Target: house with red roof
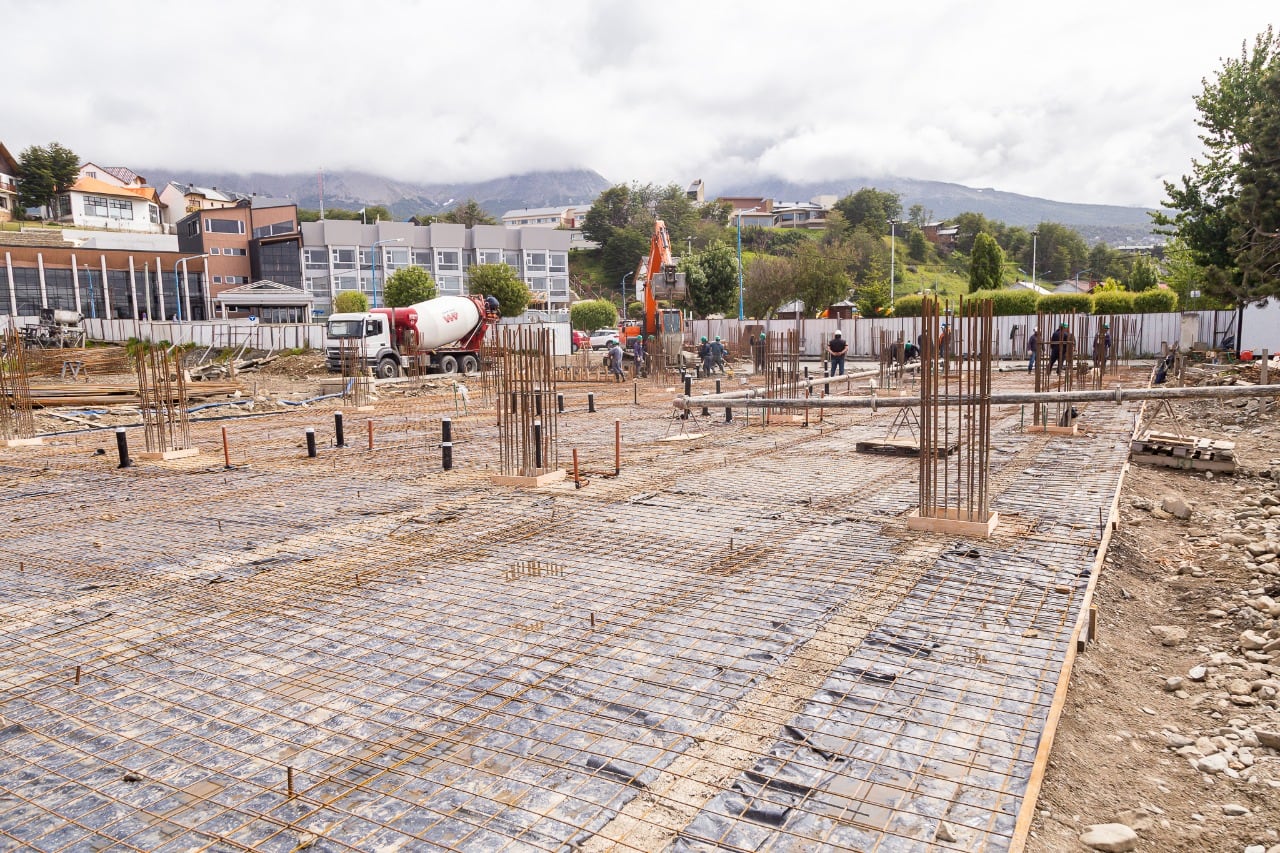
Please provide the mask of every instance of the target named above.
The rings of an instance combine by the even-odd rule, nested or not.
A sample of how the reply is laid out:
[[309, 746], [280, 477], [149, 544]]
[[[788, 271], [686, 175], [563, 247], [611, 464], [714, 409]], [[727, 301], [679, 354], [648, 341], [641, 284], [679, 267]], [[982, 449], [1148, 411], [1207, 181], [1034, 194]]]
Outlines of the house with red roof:
[[100, 167], [90, 161], [81, 167], [79, 179], [68, 191], [59, 195], [55, 201], [55, 209], [48, 212], [48, 217], [62, 223], [79, 227], [142, 233], [163, 233], [162, 204], [156, 189], [146, 185], [145, 178], [124, 167]]

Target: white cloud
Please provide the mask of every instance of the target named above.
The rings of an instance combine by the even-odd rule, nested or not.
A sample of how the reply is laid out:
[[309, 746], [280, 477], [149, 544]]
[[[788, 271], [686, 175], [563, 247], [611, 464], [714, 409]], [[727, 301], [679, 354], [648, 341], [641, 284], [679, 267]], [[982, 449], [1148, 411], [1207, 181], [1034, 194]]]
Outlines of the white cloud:
[[774, 176], [807, 181], [879, 174], [960, 182], [1076, 202], [1155, 204], [1163, 195], [1161, 180], [1181, 175], [1198, 151], [1192, 98], [1220, 66], [1267, 25], [1273, 4], [1249, 0], [1203, 8], [1151, 2], [1117, 4], [1091, 0], [1050, 7], [1000, 0], [975, 4], [935, 2], [869, 7], [830, 0], [787, 6], [761, 0], [698, 3], [577, 0], [549, 3], [480, 0], [467, 4], [383, 0], [274, 3], [220, 0], [217, 16], [195, 5], [139, 0], [124, 14], [108, 14], [95, 2], [13, 4], [6, 11], [7, 65], [23, 70], [22, 83], [0, 89], [5, 139], [10, 150], [57, 139], [94, 161], [195, 170], [290, 171], [348, 168], [418, 180], [476, 180], [536, 169], [592, 167], [614, 181], [686, 182], [694, 177]]

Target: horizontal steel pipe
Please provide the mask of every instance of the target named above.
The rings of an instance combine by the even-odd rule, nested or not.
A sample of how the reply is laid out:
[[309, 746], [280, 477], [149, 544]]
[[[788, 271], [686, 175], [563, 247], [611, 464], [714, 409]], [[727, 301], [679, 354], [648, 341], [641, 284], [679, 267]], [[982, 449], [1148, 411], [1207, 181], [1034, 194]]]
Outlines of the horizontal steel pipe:
[[[1251, 397], [1280, 396], [1280, 384], [1267, 385], [1190, 387], [1116, 388], [1109, 390], [1079, 390], [1056, 392], [1001, 392], [988, 395], [992, 405], [1027, 403], [1079, 402], [1120, 402], [1159, 399], [1225, 399]], [[677, 397], [673, 404], [678, 410], [708, 404], [738, 408], [760, 407], [777, 408], [791, 408], [818, 405], [817, 401], [807, 398], [763, 398], [755, 390], [749, 398], [732, 397], [728, 395], [691, 397]], [[912, 407], [921, 405], [919, 396], [906, 397], [869, 395], [856, 397], [825, 397], [819, 404], [826, 408], [857, 408]], [[978, 397], [952, 395], [939, 398], [939, 403], [945, 405], [960, 405], [979, 402]]]

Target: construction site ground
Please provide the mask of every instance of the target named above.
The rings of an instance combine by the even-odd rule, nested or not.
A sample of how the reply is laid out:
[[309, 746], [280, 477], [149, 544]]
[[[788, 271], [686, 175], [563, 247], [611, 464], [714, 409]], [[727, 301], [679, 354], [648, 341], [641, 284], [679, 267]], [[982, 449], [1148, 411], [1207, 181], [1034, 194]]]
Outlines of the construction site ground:
[[[1275, 563], [1280, 432], [1270, 402], [1177, 404], [1183, 429], [1235, 439], [1243, 472], [1229, 477], [1126, 466], [1136, 404], [1081, 406], [1081, 436], [1027, 434], [1028, 413], [1015, 405], [994, 410], [991, 492], [1002, 522], [990, 540], [907, 530], [916, 499], [914, 458], [853, 453], [857, 440], [886, 437], [896, 411], [821, 410], [762, 419], [758, 411], [673, 417], [678, 382], [565, 382], [557, 435], [562, 468], [577, 449], [583, 478], [529, 489], [498, 487], [493, 399], [484, 380], [417, 380], [381, 385], [369, 406], [344, 408], [348, 448], [334, 448], [333, 415], [314, 356], [292, 356], [242, 378], [242, 401], [195, 413], [195, 457], [116, 468], [114, 432], [86, 427], [131, 425], [129, 408], [36, 415], [46, 444], [0, 450], [0, 847], [40, 850], [905, 850], [1073, 850], [1088, 825], [1122, 821], [1137, 829], [1137, 850], [1239, 850], [1276, 845], [1277, 715], [1272, 652]], [[1074, 654], [1092, 584], [1099, 636]], [[453, 418], [454, 471], [440, 470], [440, 419]], [[1027, 387], [1025, 372], [999, 373], [995, 390]], [[319, 435], [319, 458], [306, 458], [304, 428]], [[621, 424], [621, 470], [615, 472], [615, 420]]]

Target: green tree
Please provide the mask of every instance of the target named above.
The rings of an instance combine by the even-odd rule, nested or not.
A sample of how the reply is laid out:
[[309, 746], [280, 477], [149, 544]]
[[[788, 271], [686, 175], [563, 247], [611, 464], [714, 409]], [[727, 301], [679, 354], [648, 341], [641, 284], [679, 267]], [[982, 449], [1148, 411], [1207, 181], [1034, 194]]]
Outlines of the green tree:
[[334, 296], [332, 306], [334, 313], [356, 313], [367, 312], [369, 308], [368, 298], [362, 293], [358, 291], [341, 291]]
[[736, 304], [738, 271], [735, 250], [726, 244], [717, 242], [691, 257], [702, 273], [703, 282], [697, 288], [685, 278], [689, 286], [689, 301], [694, 311], [703, 316], [715, 313], [728, 313]]
[[73, 151], [57, 142], [52, 142], [47, 146], [30, 146], [21, 153], [18, 163], [17, 187], [20, 207], [47, 207], [54, 210], [58, 195], [67, 191], [79, 177], [80, 159]]
[[875, 236], [882, 236], [890, 233], [889, 220], [900, 218], [902, 211], [900, 194], [889, 191], [881, 191], [874, 188], [863, 188], [835, 202], [835, 209], [841, 212], [849, 228], [863, 227]]
[[372, 224], [382, 221], [386, 222], [395, 221], [394, 217], [388, 207], [384, 205], [368, 205], [363, 210], [363, 214], [357, 213], [357, 218], [362, 218], [362, 221]]
[[856, 290], [855, 300], [858, 311], [863, 317], [873, 317], [884, 316], [892, 313], [892, 306], [890, 302], [890, 290], [887, 281], [873, 281], [859, 286]]
[[796, 299], [796, 279], [792, 258], [772, 255], [759, 255], [744, 258], [744, 300], [745, 312], [751, 317], [764, 318], [781, 306]]
[[512, 317], [522, 314], [527, 308], [531, 300], [531, 293], [525, 282], [519, 278], [514, 269], [505, 263], [477, 265], [469, 270], [470, 281], [468, 287], [469, 293], [494, 297], [498, 300], [501, 316]]
[[[634, 273], [639, 263], [648, 253], [650, 245], [650, 233], [634, 227], [625, 227], [614, 231], [608, 241], [602, 246], [601, 255], [606, 283], [613, 283], [616, 292], [621, 292], [623, 277]], [[628, 287], [634, 288], [634, 282], [628, 279]]]
[[[1253, 115], [1268, 110], [1268, 82], [1280, 64], [1280, 39], [1270, 26], [1255, 38], [1252, 52], [1244, 42], [1239, 59], [1227, 59], [1214, 78], [1203, 80], [1203, 92], [1195, 98], [1204, 151], [1203, 159], [1193, 160], [1191, 174], [1182, 176], [1180, 184], [1165, 182], [1166, 206], [1176, 212], [1171, 216], [1161, 212], [1153, 213], [1153, 221], [1167, 232], [1177, 234], [1195, 262], [1204, 269], [1203, 286], [1208, 295], [1232, 299], [1251, 299], [1277, 292], [1280, 286], [1257, 277], [1246, 285], [1240, 262], [1246, 228], [1241, 225], [1241, 209], [1237, 203], [1241, 193], [1241, 166], [1245, 154], [1264, 141], [1252, 135], [1267, 125], [1265, 118], [1258, 122]], [[1254, 161], [1251, 178], [1257, 180], [1256, 168], [1274, 173], [1277, 164]]]
[[1000, 288], [1005, 255], [993, 236], [986, 233], [979, 233], [975, 239], [970, 261], [969, 288], [970, 293], [982, 290], [991, 290]]
[[1154, 262], [1146, 256], [1139, 256], [1134, 259], [1128, 276], [1125, 280], [1125, 286], [1128, 291], [1139, 292], [1155, 287], [1159, 278], [1159, 272]]
[[388, 307], [405, 307], [437, 297], [437, 286], [430, 273], [421, 267], [409, 266], [397, 270], [386, 280], [383, 297], [383, 304]]
[[956, 216], [952, 221], [957, 230], [956, 241], [956, 249], [965, 254], [971, 254], [974, 242], [979, 233], [985, 233], [992, 234], [995, 230], [992, 225], [983, 214], [972, 212], [965, 212]]
[[1037, 229], [1038, 236], [1034, 246], [1029, 246], [1025, 257], [1026, 269], [1031, 270], [1033, 248], [1037, 280], [1060, 280], [1073, 277], [1074, 272], [1087, 266], [1086, 262], [1089, 253], [1088, 246], [1078, 232], [1064, 225], [1051, 222], [1041, 222]]
[[[792, 265], [795, 283], [795, 297], [803, 301], [810, 316], [848, 297], [854, 285], [847, 270], [847, 256], [837, 247], [826, 249], [810, 241], [797, 246]], [[872, 269], [868, 278], [872, 280], [885, 277], [883, 268]]]
[[585, 331], [591, 331], [598, 328], [613, 327], [617, 325], [618, 319], [618, 309], [608, 300], [584, 300], [573, 304], [570, 308], [570, 322], [573, 329]]
[[913, 230], [908, 239], [908, 256], [910, 260], [921, 262], [925, 261], [927, 257], [927, 251], [928, 243], [921, 230]]
[[1238, 171], [1239, 195], [1226, 207], [1231, 223], [1231, 239], [1238, 271], [1241, 298], [1251, 301], [1280, 295], [1280, 61], [1276, 61], [1263, 84], [1262, 98], [1249, 115], [1244, 135], [1250, 142], [1241, 153]]
[[644, 212], [643, 200], [628, 185], [620, 184], [609, 188], [599, 195], [584, 218], [582, 229], [583, 236], [587, 239], [599, 243], [603, 247], [607, 246], [616, 232], [632, 225], [633, 220], [642, 216]]
[[[498, 220], [483, 209], [475, 199], [470, 198], [459, 204], [433, 221], [460, 224], [470, 227], [477, 225], [499, 225]], [[504, 316], [510, 316], [503, 310]]]
[[913, 232], [922, 230], [929, 221], [932, 214], [931, 211], [927, 211], [922, 204], [912, 204], [908, 211], [908, 221], [913, 227]]

